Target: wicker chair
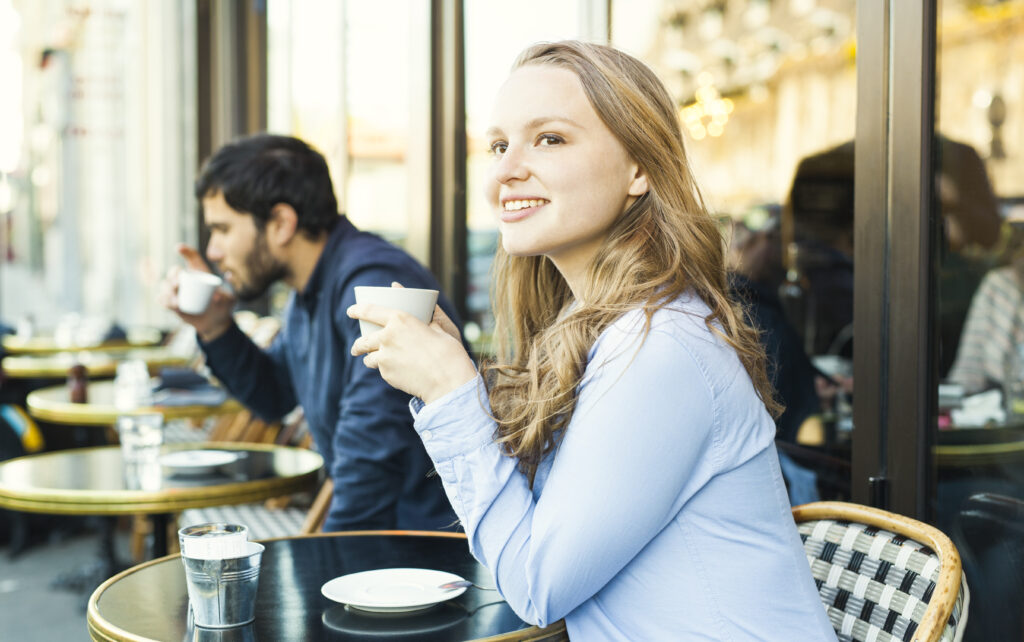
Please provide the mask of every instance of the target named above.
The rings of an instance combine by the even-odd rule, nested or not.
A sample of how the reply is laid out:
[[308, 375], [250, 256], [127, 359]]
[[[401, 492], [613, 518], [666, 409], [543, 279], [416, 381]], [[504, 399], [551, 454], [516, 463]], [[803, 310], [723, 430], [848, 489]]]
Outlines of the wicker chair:
[[900, 515], [860, 505], [838, 502], [817, 502], [794, 507], [793, 514], [821, 597], [840, 642], [950, 641], [959, 642], [966, 624], [969, 593], [958, 552], [950, 539], [934, 527]]

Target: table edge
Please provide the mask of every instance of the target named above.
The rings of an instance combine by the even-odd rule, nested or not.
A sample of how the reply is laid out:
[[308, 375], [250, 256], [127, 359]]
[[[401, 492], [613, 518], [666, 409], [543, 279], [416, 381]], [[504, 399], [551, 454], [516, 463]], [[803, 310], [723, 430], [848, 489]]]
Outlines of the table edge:
[[[155, 406], [136, 408], [129, 412], [120, 411], [113, 405], [83, 404], [73, 404], [69, 402], [54, 402], [47, 399], [44, 394], [64, 386], [49, 386], [28, 392], [25, 403], [27, 412], [34, 418], [55, 423], [100, 426], [113, 425], [120, 414], [159, 413], [167, 420], [212, 416], [241, 411], [245, 408], [240, 402], [230, 396], [219, 406]], [[89, 384], [101, 383], [113, 386], [112, 382], [103, 381]]]
[[[198, 442], [172, 445], [171, 450], [184, 450], [197, 447], [230, 450], [248, 450], [272, 452], [285, 451], [300, 453], [302, 457], [314, 457], [319, 460], [319, 465], [298, 475], [219, 485], [208, 489], [201, 487], [183, 499], [181, 489], [177, 489], [168, 498], [167, 493], [134, 491], [110, 491], [106, 493], [76, 494], [72, 491], [57, 494], [42, 492], [21, 496], [0, 486], [0, 507], [26, 512], [75, 515], [110, 515], [177, 512], [184, 509], [258, 501], [270, 497], [300, 492], [315, 484], [323, 468], [323, 457], [318, 453], [304, 448], [271, 444], [236, 442]], [[5, 465], [25, 458], [52, 455], [59, 458], [63, 451], [25, 456], [6, 460]], [[116, 449], [117, 445], [75, 449], [74, 452]], [[134, 501], [126, 502], [122, 495], [129, 493], [138, 495]]]
[[[4, 358], [4, 372], [7, 377], [13, 379], [64, 379], [67, 375], [67, 368], [59, 366], [50, 367], [30, 366], [23, 366], [17, 363], [17, 360], [30, 357], [30, 355], [11, 355]], [[168, 355], [156, 358], [145, 359], [148, 368], [161, 367], [184, 366], [189, 362], [186, 357]], [[114, 376], [119, 361], [115, 360], [87, 367], [88, 376], [101, 377]], [[12, 359], [15, 363], [11, 364]]]

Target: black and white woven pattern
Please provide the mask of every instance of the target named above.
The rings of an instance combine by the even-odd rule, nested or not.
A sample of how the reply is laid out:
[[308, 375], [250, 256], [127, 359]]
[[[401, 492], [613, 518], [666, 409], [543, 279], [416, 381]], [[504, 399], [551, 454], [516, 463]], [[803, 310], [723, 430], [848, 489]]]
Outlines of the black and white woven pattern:
[[[940, 570], [940, 559], [930, 548], [909, 538], [867, 525], [837, 520], [820, 520], [798, 523], [798, 529], [821, 597], [840, 642], [910, 642], [923, 617], [934, 590]], [[968, 594], [965, 580], [962, 575], [960, 591], [952, 613], [940, 639], [944, 642], [958, 640], [962, 633], [961, 620]]]
[[172, 444], [179, 443], [202, 442], [207, 441], [212, 425], [208, 422], [202, 426], [196, 427], [186, 420], [171, 420], [164, 423], [164, 443]]
[[250, 540], [266, 539], [296, 535], [300, 534], [307, 511], [293, 507], [268, 509], [262, 502], [252, 504], [229, 505], [185, 510], [180, 516], [178, 522], [180, 528], [197, 524], [216, 522], [223, 522], [235, 524], [242, 524], [248, 527]]

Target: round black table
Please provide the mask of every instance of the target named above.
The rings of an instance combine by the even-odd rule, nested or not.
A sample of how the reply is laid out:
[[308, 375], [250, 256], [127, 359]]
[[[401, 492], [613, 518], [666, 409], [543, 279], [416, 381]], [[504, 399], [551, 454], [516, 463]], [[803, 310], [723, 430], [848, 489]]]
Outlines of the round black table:
[[172, 555], [128, 569], [100, 585], [89, 599], [87, 619], [90, 636], [96, 641], [155, 640], [233, 640], [314, 641], [400, 640], [404, 642], [470, 640], [523, 640], [548, 641], [568, 639], [562, 621], [541, 630], [520, 620], [495, 591], [471, 588], [458, 597], [421, 612], [393, 615], [357, 613], [322, 596], [321, 585], [344, 574], [376, 569], [403, 567], [427, 568], [455, 573], [482, 586], [495, 586], [487, 570], [470, 555], [465, 537], [459, 534], [397, 531], [353, 531], [267, 540], [261, 566], [255, 621], [247, 626], [225, 631], [210, 631], [190, 627], [184, 570], [179, 556]]
[[207, 448], [236, 451], [241, 455], [238, 460], [206, 475], [184, 476], [168, 474], [157, 463], [154, 470], [141, 471], [125, 466], [119, 446], [74, 449], [25, 456], [0, 462], [0, 508], [36, 513], [78, 515], [104, 515], [149, 514], [154, 518], [154, 555], [166, 555], [166, 525], [169, 515], [184, 509], [259, 501], [311, 489], [318, 479], [324, 461], [320, 455], [307, 449], [273, 445], [207, 442], [200, 444], [170, 444], [162, 447], [163, 452]]

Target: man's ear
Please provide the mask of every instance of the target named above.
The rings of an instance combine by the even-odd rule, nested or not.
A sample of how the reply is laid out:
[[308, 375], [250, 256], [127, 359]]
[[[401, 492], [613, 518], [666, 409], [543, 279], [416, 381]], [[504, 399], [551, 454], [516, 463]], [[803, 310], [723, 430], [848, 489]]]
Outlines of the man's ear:
[[266, 236], [268, 243], [275, 246], [282, 247], [288, 244], [295, 236], [298, 230], [297, 214], [291, 205], [284, 203], [278, 203], [271, 208], [269, 220], [266, 225]]

